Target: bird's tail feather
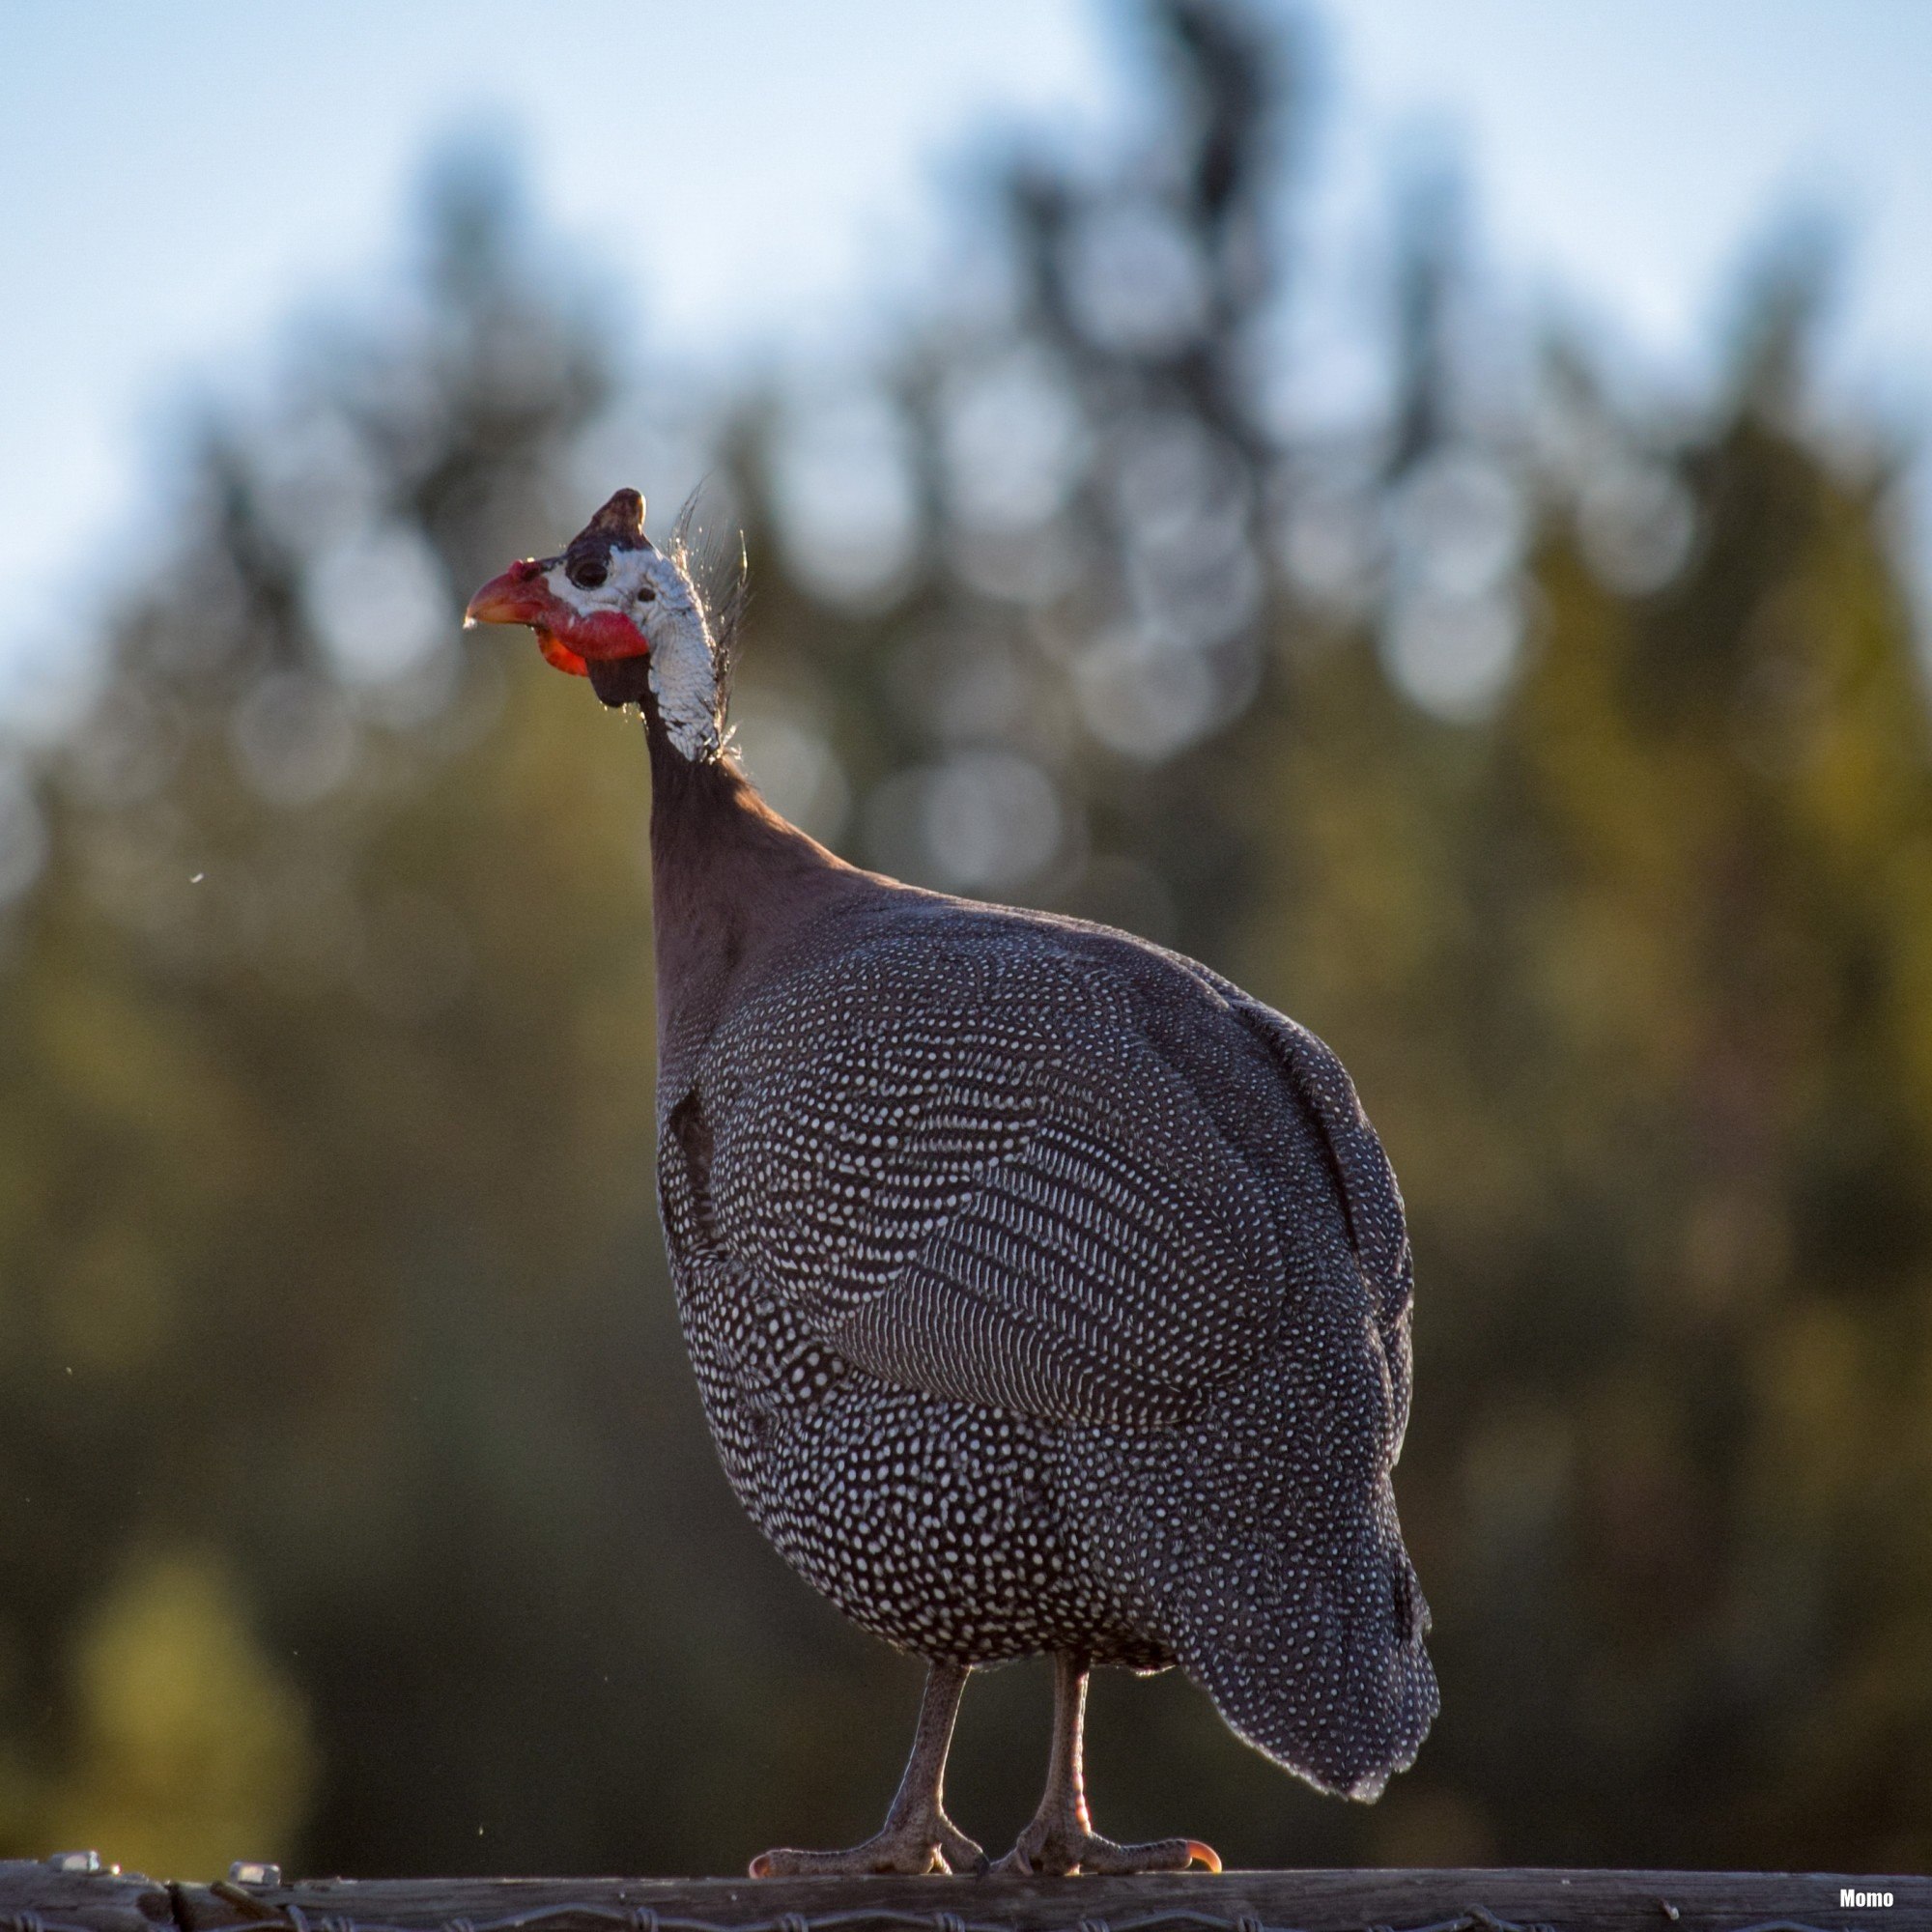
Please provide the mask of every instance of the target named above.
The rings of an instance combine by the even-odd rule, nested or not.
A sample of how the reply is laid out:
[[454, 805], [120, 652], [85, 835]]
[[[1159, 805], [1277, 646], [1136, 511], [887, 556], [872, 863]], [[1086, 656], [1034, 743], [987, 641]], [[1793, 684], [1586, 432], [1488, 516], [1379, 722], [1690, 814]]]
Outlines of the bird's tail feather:
[[1349, 1521], [1298, 1525], [1293, 1538], [1218, 1551], [1176, 1593], [1174, 1646], [1180, 1662], [1238, 1736], [1323, 1792], [1369, 1802], [1378, 1797], [1389, 1776], [1409, 1767], [1440, 1705], [1436, 1684], [1424, 1645], [1429, 1611], [1396, 1526], [1393, 1500], [1384, 1491], [1383, 1505]]

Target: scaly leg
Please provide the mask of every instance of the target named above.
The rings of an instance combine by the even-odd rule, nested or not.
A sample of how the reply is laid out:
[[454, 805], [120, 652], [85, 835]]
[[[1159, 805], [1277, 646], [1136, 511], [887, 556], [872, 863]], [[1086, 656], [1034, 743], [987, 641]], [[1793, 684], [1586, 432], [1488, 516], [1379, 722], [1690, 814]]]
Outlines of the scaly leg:
[[956, 1717], [971, 1666], [936, 1661], [929, 1667], [911, 1755], [882, 1832], [850, 1850], [826, 1852], [781, 1849], [770, 1851], [753, 1860], [749, 1870], [753, 1878], [837, 1874], [922, 1874], [984, 1868], [984, 1851], [952, 1824], [943, 1806], [944, 1773]]
[[1222, 1863], [1212, 1849], [1200, 1841], [1180, 1837], [1136, 1845], [1121, 1845], [1093, 1832], [1084, 1791], [1083, 1736], [1088, 1665], [1086, 1659], [1069, 1653], [1056, 1654], [1056, 1701], [1049, 1779], [1038, 1809], [1009, 1854], [993, 1868], [999, 1872], [1063, 1876], [1074, 1873], [1123, 1874], [1180, 1871], [1197, 1862], [1217, 1873]]

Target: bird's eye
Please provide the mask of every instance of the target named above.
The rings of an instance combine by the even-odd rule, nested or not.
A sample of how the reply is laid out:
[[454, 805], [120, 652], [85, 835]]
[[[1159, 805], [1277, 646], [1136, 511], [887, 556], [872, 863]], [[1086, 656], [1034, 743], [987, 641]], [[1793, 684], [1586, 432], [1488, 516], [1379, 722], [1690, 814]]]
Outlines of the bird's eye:
[[585, 590], [597, 588], [605, 582], [608, 575], [608, 561], [601, 557], [589, 557], [571, 563], [566, 570], [571, 582]]
[[637, 587], [636, 598], [639, 603], [649, 603], [655, 601], [658, 593], [654, 585], [648, 582], [642, 582]]

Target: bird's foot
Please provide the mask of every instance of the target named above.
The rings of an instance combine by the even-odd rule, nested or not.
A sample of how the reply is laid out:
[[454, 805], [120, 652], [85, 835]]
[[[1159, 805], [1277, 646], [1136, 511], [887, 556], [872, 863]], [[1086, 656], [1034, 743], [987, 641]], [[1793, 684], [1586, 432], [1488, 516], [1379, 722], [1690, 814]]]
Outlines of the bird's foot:
[[877, 1835], [843, 1851], [813, 1851], [783, 1848], [766, 1852], [751, 1861], [750, 1874], [754, 1878], [833, 1875], [900, 1874], [907, 1875], [984, 1870], [987, 1861], [982, 1848], [955, 1827], [941, 1809], [901, 1819], [891, 1819]]
[[1013, 1849], [991, 1868], [998, 1873], [1067, 1876], [1075, 1873], [1123, 1875], [1185, 1871], [1197, 1863], [1213, 1873], [1223, 1869], [1217, 1853], [1201, 1841], [1180, 1837], [1125, 1846], [1094, 1833], [1083, 1817], [1041, 1810], [1022, 1833]]

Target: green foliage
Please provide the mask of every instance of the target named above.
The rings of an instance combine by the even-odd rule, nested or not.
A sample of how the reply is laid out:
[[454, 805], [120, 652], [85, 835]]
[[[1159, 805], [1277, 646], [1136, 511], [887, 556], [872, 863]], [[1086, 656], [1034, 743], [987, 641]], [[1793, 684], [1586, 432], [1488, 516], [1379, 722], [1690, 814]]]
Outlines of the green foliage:
[[[1096, 1687], [1091, 1773], [1103, 1825], [1124, 1834], [1203, 1832], [1238, 1862], [1479, 1860], [1906, 1868], [1932, 1858], [1932, 753], [1917, 637], [1890, 545], [1892, 467], [1809, 397], [1804, 277], [1766, 280], [1722, 393], [1672, 417], [1619, 402], [1566, 345], [1514, 413], [1480, 396], [1438, 196], [1399, 264], [1388, 419], [1306, 444], [1280, 430], [1282, 164], [1297, 121], [1292, 54], [1229, 8], [1174, 0], [1151, 13], [1158, 111], [1145, 145], [1105, 168], [1011, 163], [988, 177], [1002, 299], [915, 329], [838, 435], [781, 396], [725, 397], [708, 429], [751, 538], [755, 596], [738, 710], [752, 772], [841, 850], [934, 883], [1112, 919], [1202, 954], [1321, 1031], [1347, 1058], [1405, 1181], [1419, 1256], [1418, 1401], [1398, 1493], [1435, 1619], [1445, 1713], [1419, 1764], [1372, 1812], [1319, 1802], [1248, 1753], [1175, 1678]], [[0, 1854], [78, 1842], [187, 1878], [243, 1856], [350, 1871], [729, 1870], [768, 1842], [848, 1842], [875, 1826], [907, 1739], [918, 1673], [842, 1626], [743, 1523], [710, 1457], [655, 1234], [645, 762], [637, 731], [495, 633], [458, 640], [460, 595], [517, 553], [547, 547], [616, 482], [661, 483], [677, 443], [619, 392], [596, 319], [487, 178], [454, 171], [440, 190], [418, 282], [379, 327], [306, 344], [269, 411], [220, 417], [193, 456], [174, 546], [101, 639], [99, 702], [32, 776], [43, 864], [0, 929]], [[955, 1813], [990, 1843], [1024, 1821], [1044, 1761], [1044, 1682], [1027, 1667], [975, 1685], [954, 1767]]]

